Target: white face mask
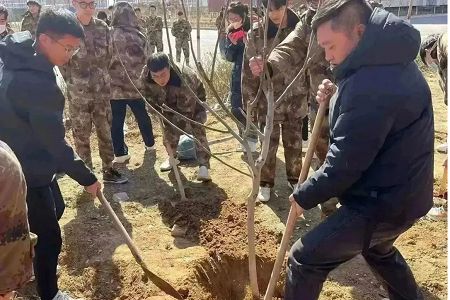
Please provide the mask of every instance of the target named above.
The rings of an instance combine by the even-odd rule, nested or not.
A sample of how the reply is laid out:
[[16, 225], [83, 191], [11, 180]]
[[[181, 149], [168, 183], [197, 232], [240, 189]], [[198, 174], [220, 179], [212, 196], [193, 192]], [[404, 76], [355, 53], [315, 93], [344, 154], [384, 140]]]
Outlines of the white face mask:
[[234, 22], [230, 23], [231, 25], [234, 29], [238, 29], [238, 28], [242, 27], [242, 21], [236, 21], [238, 22]]
[[5, 32], [6, 30], [6, 25], [0, 25], [0, 34]]

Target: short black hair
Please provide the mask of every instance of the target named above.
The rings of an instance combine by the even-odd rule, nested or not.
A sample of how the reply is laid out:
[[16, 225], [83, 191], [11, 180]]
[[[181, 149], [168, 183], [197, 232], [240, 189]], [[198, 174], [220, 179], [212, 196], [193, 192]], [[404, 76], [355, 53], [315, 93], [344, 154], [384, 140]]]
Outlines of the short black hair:
[[36, 32], [36, 37], [39, 37], [40, 34], [47, 34], [51, 35], [55, 37], [61, 37], [65, 35], [69, 35], [80, 39], [84, 38], [84, 31], [82, 26], [75, 15], [71, 12], [66, 9], [48, 9], [41, 14], [37, 25]]
[[148, 59], [147, 64], [148, 69], [152, 72], [158, 72], [162, 70], [167, 67], [170, 68], [170, 62], [168, 57], [167, 54], [161, 52], [157, 52], [159, 53], [154, 54]]
[[434, 50], [430, 53], [432, 58], [437, 59], [437, 47], [435, 47], [436, 43], [437, 43], [439, 38], [439, 34], [430, 34], [421, 44], [419, 53], [422, 61], [426, 66], [427, 64], [425, 59], [426, 57], [426, 50], [431, 49], [434, 47]]
[[156, 6], [154, 5], [150, 5], [149, 8], [154, 8], [156, 11]]
[[182, 12], [181, 10], [177, 12], [178, 17], [179, 16], [182, 16], [184, 14], [183, 11]]
[[107, 13], [103, 11], [99, 11], [97, 14], [97, 18], [101, 20], [106, 21], [108, 18]]
[[113, 10], [113, 5], [109, 5], [111, 6], [108, 6], [108, 10]]
[[8, 9], [3, 5], [0, 4], [0, 15], [2, 15], [3, 14], [6, 20], [8, 18], [9, 12], [8, 14]]
[[[287, 4], [287, 0], [271, 0], [270, 2], [271, 6], [275, 8], [275, 9], [279, 9], [283, 6], [286, 6]], [[268, 0], [262, 0], [263, 5], [266, 9], [267, 8], [268, 2]]]
[[371, 15], [373, 10], [366, 0], [332, 0], [331, 1], [325, 2], [318, 10], [312, 21], [312, 27], [315, 33], [318, 27], [326, 22], [331, 21], [331, 26], [334, 30], [339, 29], [347, 32], [353, 29], [357, 24], [368, 24]]
[[141, 12], [141, 9], [138, 7], [139, 8], [135, 8], [134, 11], [137, 12], [139, 12], [137, 11]]

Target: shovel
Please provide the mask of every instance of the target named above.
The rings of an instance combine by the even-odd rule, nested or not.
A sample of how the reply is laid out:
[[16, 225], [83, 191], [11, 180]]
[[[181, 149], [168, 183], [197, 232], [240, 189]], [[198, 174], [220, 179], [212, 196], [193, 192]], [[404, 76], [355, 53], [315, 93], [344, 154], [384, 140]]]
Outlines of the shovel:
[[136, 261], [140, 266], [144, 272], [147, 278], [152, 282], [160, 289], [169, 295], [177, 299], [183, 299], [181, 295], [167, 282], [149, 270], [147, 266], [143, 260], [141, 255], [138, 249], [133, 242], [123, 225], [106, 199], [102, 191], [100, 190], [97, 195], [98, 198], [102, 204], [106, 209], [108, 213], [113, 220], [114, 224], [121, 234], [125, 239], [127, 245]]
[[[287, 249], [289, 241], [292, 235], [297, 219], [297, 217], [291, 205], [291, 207], [282, 239], [268, 286], [263, 300], [272, 300], [273, 293], [278, 279]], [[303, 163], [299, 179], [299, 184], [303, 183], [306, 179], [308, 174], [314, 152], [320, 132], [321, 126], [325, 115], [326, 109], [325, 104], [320, 104], [316, 118], [314, 124], [310, 143], [307, 150], [304, 163]]]

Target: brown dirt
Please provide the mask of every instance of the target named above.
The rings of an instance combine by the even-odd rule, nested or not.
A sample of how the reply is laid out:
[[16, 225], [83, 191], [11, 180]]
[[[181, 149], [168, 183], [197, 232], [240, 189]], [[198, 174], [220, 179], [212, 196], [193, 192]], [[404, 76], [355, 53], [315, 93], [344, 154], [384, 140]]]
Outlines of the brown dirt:
[[[119, 186], [105, 186], [106, 198], [111, 199], [114, 192], [127, 192], [131, 200], [124, 203], [112, 203], [113, 208], [136, 243], [150, 269], [174, 285], [185, 298], [200, 300], [206, 299], [231, 300], [251, 299], [248, 284], [246, 217], [245, 199], [250, 190], [250, 179], [225, 167], [215, 160], [211, 161], [212, 182], [204, 184], [195, 181], [195, 168], [188, 164], [180, 166], [188, 200], [181, 202], [174, 188], [176, 184], [171, 174], [159, 172], [159, 165], [165, 158], [165, 152], [162, 146], [160, 132], [156, 129], [157, 153], [144, 153], [142, 140], [131, 116], [128, 120], [130, 131], [126, 137], [132, 157], [131, 162], [121, 170], [130, 178], [130, 183]], [[108, 216], [97, 200], [89, 199], [75, 182], [66, 176], [59, 181], [68, 207], [61, 221], [64, 239], [63, 251], [60, 258], [61, 272], [59, 283], [61, 288], [76, 296], [91, 299], [109, 300], [116, 299], [170, 299], [151, 283], [147, 282]], [[447, 299], [447, 223], [443, 221], [435, 222], [422, 220], [400, 238], [396, 244], [409, 263], [427, 299]], [[256, 246], [260, 290], [265, 290], [289, 209], [288, 196], [282, 151], [280, 151], [277, 169], [277, 182], [272, 200], [266, 205], [257, 205], [256, 210]], [[361, 257], [357, 257], [330, 274], [320, 299], [381, 299], [385, 294]], [[446, 137], [447, 108], [443, 103], [436, 76], [427, 75], [433, 91], [436, 127], [436, 145], [444, 141]], [[211, 146], [213, 152], [232, 165], [247, 173], [246, 167], [239, 154], [234, 151], [236, 146], [234, 140]], [[298, 222], [292, 243], [320, 222], [320, 213], [318, 209], [313, 209], [305, 213], [306, 219]], [[188, 229], [185, 238], [173, 238], [169, 229], [175, 224]], [[435, 179], [441, 175], [444, 155], [435, 153]], [[21, 292], [25, 299], [36, 299], [34, 289], [32, 284]], [[100, 170], [100, 162], [94, 141], [94, 166]], [[283, 297], [282, 278], [276, 291], [276, 297]], [[208, 132], [209, 140], [220, 138], [220, 134]], [[211, 126], [222, 127], [216, 122], [211, 122]]]

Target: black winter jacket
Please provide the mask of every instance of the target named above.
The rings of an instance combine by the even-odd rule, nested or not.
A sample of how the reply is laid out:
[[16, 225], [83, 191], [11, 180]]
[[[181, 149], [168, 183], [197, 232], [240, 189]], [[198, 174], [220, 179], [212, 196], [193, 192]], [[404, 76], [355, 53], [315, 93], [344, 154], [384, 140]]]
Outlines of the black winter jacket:
[[330, 147], [325, 162], [320, 169], [294, 192], [295, 199], [304, 209], [309, 209], [335, 196], [339, 197], [341, 204], [356, 210], [373, 219], [382, 222], [404, 222], [416, 219], [426, 214], [432, 205], [433, 191], [433, 164], [434, 132], [433, 113], [430, 89], [422, 74], [415, 63], [421, 40], [420, 33], [409, 24], [384, 10], [376, 8], [372, 14], [363, 36], [356, 49], [333, 71], [335, 76], [338, 89], [330, 103]]
[[43, 55], [36, 54], [33, 45], [33, 41], [29, 32], [19, 32], [6, 37], [0, 44], [0, 139], [6, 142], [13, 150], [20, 162], [29, 188], [44, 186], [52, 182], [57, 171], [62, 171], [84, 186], [92, 185], [96, 180], [95, 176], [75, 153], [65, 140], [65, 131], [63, 123], [63, 113], [65, 98], [57, 84], [53, 66]]

